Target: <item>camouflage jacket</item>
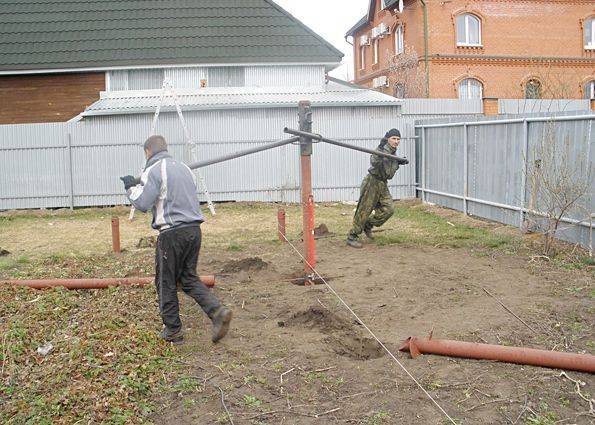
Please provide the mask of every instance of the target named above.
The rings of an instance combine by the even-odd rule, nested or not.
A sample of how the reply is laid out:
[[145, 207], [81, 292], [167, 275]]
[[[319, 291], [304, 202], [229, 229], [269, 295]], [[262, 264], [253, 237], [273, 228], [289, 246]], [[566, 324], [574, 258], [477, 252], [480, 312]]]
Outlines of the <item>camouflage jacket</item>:
[[[378, 179], [386, 182], [394, 177], [395, 174], [399, 167], [397, 160], [395, 160], [377, 155], [372, 155], [370, 160], [371, 166], [368, 171], [372, 175]], [[393, 155], [396, 153], [396, 148], [391, 147], [388, 142], [382, 146], [378, 146], [376, 150]]]

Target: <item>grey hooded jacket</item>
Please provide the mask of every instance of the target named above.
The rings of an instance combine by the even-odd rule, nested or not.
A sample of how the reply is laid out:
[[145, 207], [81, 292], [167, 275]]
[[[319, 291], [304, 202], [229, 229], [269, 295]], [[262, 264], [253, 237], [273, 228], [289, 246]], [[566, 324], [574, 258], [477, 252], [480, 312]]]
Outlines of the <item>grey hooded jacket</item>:
[[141, 184], [131, 188], [127, 192], [128, 198], [134, 207], [144, 213], [151, 207], [153, 216], [152, 227], [157, 230], [162, 231], [174, 228], [186, 226], [203, 222], [204, 218], [201, 212], [196, 189], [191, 170], [184, 164], [172, 158], [165, 150], [152, 156], [147, 162], [141, 177]]

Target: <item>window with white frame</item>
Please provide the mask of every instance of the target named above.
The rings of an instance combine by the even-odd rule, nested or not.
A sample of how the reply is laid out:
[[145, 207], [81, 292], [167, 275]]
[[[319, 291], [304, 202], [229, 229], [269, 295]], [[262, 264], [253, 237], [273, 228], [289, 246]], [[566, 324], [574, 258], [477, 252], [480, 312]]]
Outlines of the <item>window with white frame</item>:
[[395, 31], [395, 54], [399, 54], [403, 53], [404, 49], [403, 25], [399, 25]]
[[459, 95], [459, 99], [481, 99], [483, 94], [483, 88], [482, 84], [479, 80], [472, 78], [468, 78], [460, 81], [458, 89]]
[[584, 95], [585, 93], [585, 98], [588, 99], [595, 100], [595, 80], [593, 80], [588, 82], [585, 86]]
[[472, 14], [462, 14], [457, 16], [456, 23], [457, 41], [457, 45], [464, 46], [481, 46], [481, 22], [479, 18]]
[[585, 21], [584, 30], [584, 44], [586, 49], [595, 49], [595, 18], [591, 18]]
[[361, 44], [360, 47], [360, 69], [365, 69], [365, 44]]
[[374, 48], [374, 64], [376, 64], [378, 63], [379, 55], [379, 40], [377, 37], [374, 41], [373, 50]]

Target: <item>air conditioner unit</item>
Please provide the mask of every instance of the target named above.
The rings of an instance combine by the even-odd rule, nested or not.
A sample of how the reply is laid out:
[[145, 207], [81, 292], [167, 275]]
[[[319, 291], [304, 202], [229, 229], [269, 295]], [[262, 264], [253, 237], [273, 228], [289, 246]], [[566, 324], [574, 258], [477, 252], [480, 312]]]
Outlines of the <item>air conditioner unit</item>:
[[380, 32], [379, 27], [376, 27], [372, 28], [372, 34], [371, 34], [373, 39], [375, 39], [379, 37], [380, 36]]
[[384, 23], [380, 23], [378, 27], [379, 35], [381, 37], [385, 35], [390, 34], [390, 28]]
[[370, 40], [368, 35], [362, 35], [360, 38], [360, 46], [365, 46], [370, 45]]
[[388, 80], [387, 76], [379, 76], [381, 77], [374, 78], [373, 81], [373, 88], [381, 88], [388, 87]]

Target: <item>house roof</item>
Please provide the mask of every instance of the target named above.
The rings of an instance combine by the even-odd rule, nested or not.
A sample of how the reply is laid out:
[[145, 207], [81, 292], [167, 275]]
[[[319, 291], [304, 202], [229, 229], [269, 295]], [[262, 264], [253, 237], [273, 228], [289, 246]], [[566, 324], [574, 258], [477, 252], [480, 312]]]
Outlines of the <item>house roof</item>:
[[[333, 78], [323, 87], [272, 87], [266, 88], [248, 87], [183, 89], [175, 91], [183, 111], [211, 110], [216, 109], [269, 108], [297, 107], [298, 102], [302, 100], [310, 100], [313, 107], [350, 106], [397, 106], [402, 103], [398, 99], [376, 91], [359, 87]], [[100, 100], [91, 105], [82, 113], [83, 117], [102, 115], [110, 115], [154, 113], [160, 100], [161, 90], [147, 90], [136, 92], [132, 91], [120, 92], [102, 92]], [[161, 107], [162, 112], [172, 112], [176, 111], [174, 101], [170, 96], [166, 96]]]
[[101, 69], [167, 65], [294, 63], [324, 63], [331, 67], [340, 63], [343, 54], [271, 0], [2, 0], [0, 11], [0, 74], [39, 71], [69, 71], [81, 69]]

